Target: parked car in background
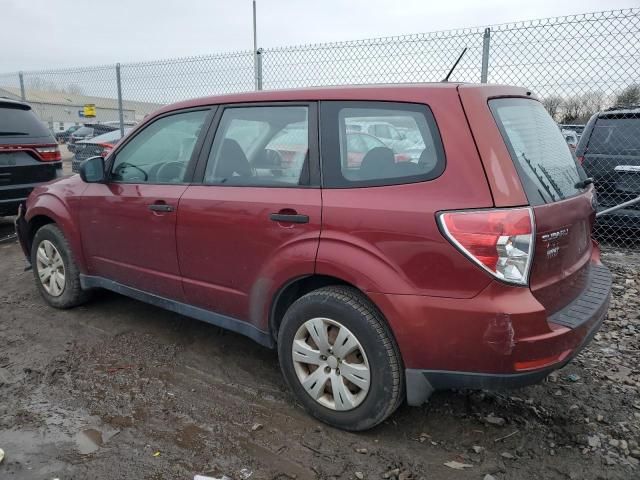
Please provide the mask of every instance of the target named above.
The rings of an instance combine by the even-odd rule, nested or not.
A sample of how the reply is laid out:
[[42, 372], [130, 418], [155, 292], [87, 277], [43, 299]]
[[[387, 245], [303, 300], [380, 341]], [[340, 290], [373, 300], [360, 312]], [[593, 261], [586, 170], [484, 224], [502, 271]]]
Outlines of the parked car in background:
[[[35, 284], [45, 301], [55, 308], [71, 308], [87, 301], [92, 289], [104, 288], [244, 334], [263, 345], [277, 349], [283, 376], [301, 404], [313, 415], [332, 426], [361, 431], [384, 421], [405, 399], [411, 406], [424, 403], [434, 390], [456, 388], [505, 388], [534, 383], [571, 360], [598, 331], [608, 307], [612, 278], [590, 236], [594, 215], [594, 190], [575, 161], [553, 119], [527, 89], [504, 86], [443, 83], [264, 91], [198, 99], [167, 106], [152, 114], [105, 158], [97, 156], [83, 161], [78, 174], [35, 189], [17, 223], [20, 242], [33, 267]], [[397, 161], [391, 148], [373, 140], [360, 161], [354, 162], [352, 120], [379, 122], [381, 117], [408, 128], [425, 146], [418, 161]]]
[[572, 130], [568, 130], [564, 129], [562, 131], [562, 135], [564, 136], [565, 140], [572, 151], [575, 152], [577, 145], [578, 141], [578, 137], [576, 132]]
[[[75, 144], [75, 154], [72, 163], [72, 170], [74, 173], [78, 173], [80, 164], [89, 157], [97, 156], [106, 157], [108, 154], [122, 137], [120, 129], [119, 129], [100, 135], [89, 140], [84, 140], [80, 141]], [[125, 130], [125, 135], [133, 128], [128, 126]]]
[[71, 153], [76, 153], [76, 143], [80, 141], [87, 140], [99, 135], [119, 129], [120, 126], [100, 124], [85, 124], [70, 135], [68, 140], [67, 147]]
[[356, 132], [366, 133], [376, 138], [384, 143], [388, 147], [392, 149], [396, 154], [410, 147], [413, 143], [407, 140], [406, 135], [407, 127], [403, 128], [404, 132], [399, 129], [389, 121], [382, 121], [374, 117], [373, 119], [361, 119], [357, 118], [351, 119], [347, 126], [349, 130]]
[[562, 130], [571, 130], [575, 132], [579, 140], [585, 128], [585, 125], [577, 124], [561, 124], [559, 125]]
[[39, 119], [28, 104], [21, 102], [0, 98], [0, 216], [16, 215], [19, 205], [25, 201], [35, 186], [41, 183], [52, 180], [61, 175], [62, 171], [61, 155], [56, 141], [46, 126]]
[[[107, 121], [99, 123], [102, 125], [106, 125], [113, 126], [119, 128], [120, 126], [120, 122], [118, 121]], [[138, 122], [130, 121], [123, 121], [123, 126], [126, 127], [134, 127], [137, 123]]]
[[69, 139], [70, 135], [82, 127], [79, 125], [73, 125], [68, 128], [64, 131], [55, 133], [56, 142], [65, 144]]
[[[629, 108], [613, 108], [593, 115], [587, 124], [576, 150], [577, 157], [588, 176], [593, 178], [598, 197], [598, 208], [601, 210], [618, 205], [626, 201], [634, 199], [640, 195], [640, 106]], [[640, 228], [640, 205], [637, 204], [598, 218], [598, 225], [609, 228], [630, 228], [635, 230]]]

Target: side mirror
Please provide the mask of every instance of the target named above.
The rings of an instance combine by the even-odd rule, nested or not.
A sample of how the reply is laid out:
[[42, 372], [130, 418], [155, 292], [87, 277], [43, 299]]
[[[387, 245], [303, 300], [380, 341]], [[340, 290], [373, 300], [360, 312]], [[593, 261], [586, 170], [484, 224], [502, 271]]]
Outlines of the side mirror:
[[87, 183], [102, 183], [105, 179], [105, 166], [104, 159], [98, 155], [85, 160], [80, 164], [79, 173], [82, 180]]

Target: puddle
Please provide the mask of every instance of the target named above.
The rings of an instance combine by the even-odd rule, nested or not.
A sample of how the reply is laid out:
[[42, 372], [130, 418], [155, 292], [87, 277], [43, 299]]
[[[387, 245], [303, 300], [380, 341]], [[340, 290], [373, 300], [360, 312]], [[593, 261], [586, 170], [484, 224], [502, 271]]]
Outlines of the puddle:
[[78, 452], [83, 455], [94, 453], [120, 431], [107, 428], [100, 429], [96, 428], [87, 428], [77, 433], [74, 438]]
[[94, 429], [87, 429], [80, 432], [75, 436], [75, 442], [78, 450], [80, 454], [85, 455], [93, 453], [99, 449], [103, 444], [102, 432], [98, 430]]

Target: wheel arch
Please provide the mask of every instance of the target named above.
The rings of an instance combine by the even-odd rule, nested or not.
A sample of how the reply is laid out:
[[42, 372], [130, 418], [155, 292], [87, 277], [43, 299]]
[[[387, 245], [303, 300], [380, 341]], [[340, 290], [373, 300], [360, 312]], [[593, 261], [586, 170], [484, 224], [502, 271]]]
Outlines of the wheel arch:
[[277, 344], [278, 333], [281, 321], [289, 307], [297, 300], [309, 292], [328, 286], [343, 286], [352, 288], [357, 291], [370, 302], [373, 307], [378, 311], [385, 322], [392, 336], [394, 341], [398, 344], [391, 324], [386, 317], [383, 311], [369, 295], [355, 284], [336, 276], [320, 274], [314, 274], [297, 277], [292, 279], [279, 288], [273, 298], [269, 311], [269, 320], [268, 318], [269, 332]]
[[29, 205], [25, 218], [27, 223], [29, 235], [27, 248], [31, 251], [31, 244], [38, 229], [47, 224], [55, 224], [62, 232], [69, 243], [75, 260], [81, 272], [86, 274], [86, 269], [82, 247], [78, 228], [65, 204], [58, 198], [52, 195], [39, 195], [33, 205]]

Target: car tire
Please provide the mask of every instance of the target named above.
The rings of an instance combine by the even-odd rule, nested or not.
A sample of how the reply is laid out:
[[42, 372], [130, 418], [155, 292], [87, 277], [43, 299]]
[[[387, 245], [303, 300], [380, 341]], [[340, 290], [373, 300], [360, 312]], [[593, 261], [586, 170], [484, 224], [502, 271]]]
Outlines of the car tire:
[[278, 334], [278, 351], [281, 368], [285, 379], [297, 398], [311, 415], [332, 426], [349, 431], [360, 431], [369, 429], [383, 421], [396, 410], [404, 398], [404, 382], [401, 355], [387, 323], [376, 307], [359, 290], [344, 286], [328, 286], [308, 293], [293, 303], [284, 315]]
[[86, 302], [91, 294], [81, 288], [80, 279], [80, 273], [67, 240], [61, 230], [54, 224], [47, 224], [37, 231], [32, 242], [31, 255], [31, 263], [39, 292], [48, 304], [56, 308], [63, 309], [71, 308]]

